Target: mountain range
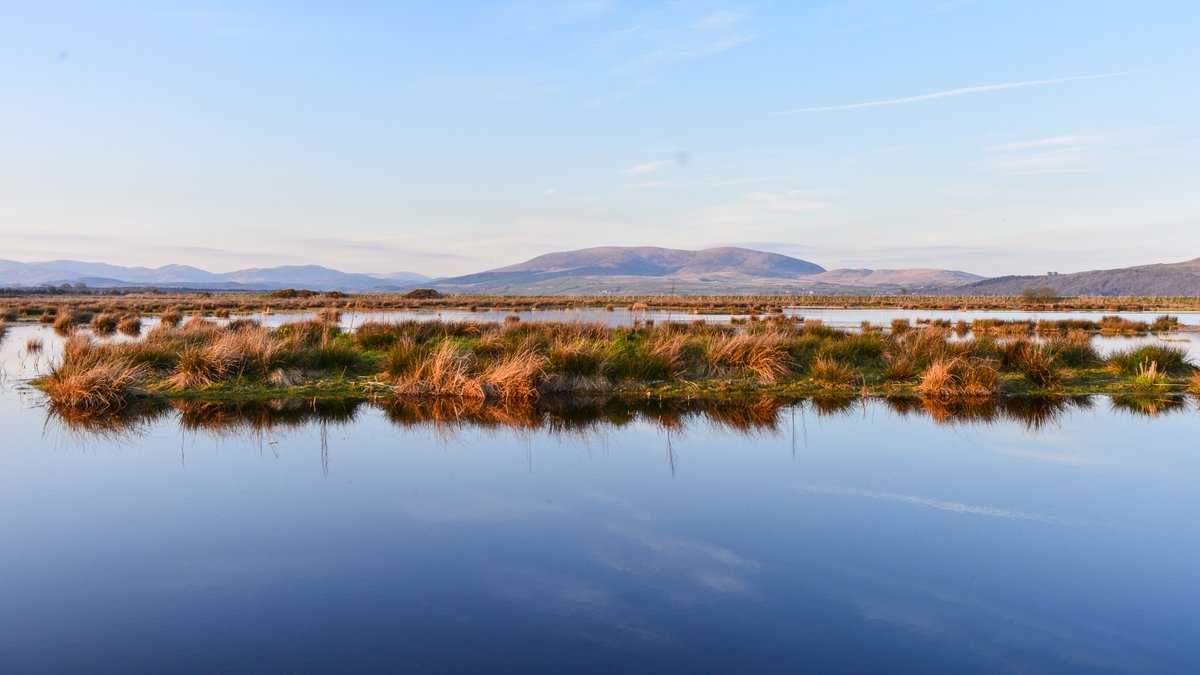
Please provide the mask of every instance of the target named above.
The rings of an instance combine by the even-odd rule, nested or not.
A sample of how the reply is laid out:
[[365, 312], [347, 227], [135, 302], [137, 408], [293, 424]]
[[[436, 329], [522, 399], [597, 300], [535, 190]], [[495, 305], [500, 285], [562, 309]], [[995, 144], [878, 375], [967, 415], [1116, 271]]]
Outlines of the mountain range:
[[299, 288], [353, 292], [401, 292], [424, 286], [448, 293], [536, 295], [575, 294], [787, 294], [948, 293], [963, 295], [1019, 295], [1032, 289], [1062, 295], [1132, 295], [1185, 296], [1200, 295], [1200, 258], [1185, 262], [1063, 274], [987, 278], [956, 270], [920, 268], [902, 269], [827, 269], [815, 263], [780, 254], [736, 247], [709, 248], [697, 251], [650, 247], [601, 247], [541, 255], [521, 263], [457, 277], [432, 278], [409, 272], [385, 274], [348, 273], [315, 265], [244, 269], [222, 274], [184, 265], [167, 265], [155, 268], [121, 266], [65, 260], [30, 263], [0, 260], [0, 287], [82, 284], [92, 288], [139, 288], [248, 291]]
[[475, 274], [435, 280], [431, 285], [441, 290], [462, 293], [525, 294], [647, 294], [664, 293], [697, 294], [730, 293], [739, 294], [844, 293], [852, 290], [927, 289], [950, 287], [981, 280], [980, 276], [949, 270], [828, 270], [814, 263], [780, 254], [735, 247], [722, 247], [693, 251], [652, 247], [599, 247], [539, 256], [525, 262]]
[[363, 291], [368, 290], [400, 290], [430, 280], [425, 276], [407, 271], [384, 275], [346, 273], [316, 265], [245, 269], [226, 273], [215, 273], [185, 265], [167, 265], [155, 268], [131, 267], [67, 260], [27, 263], [0, 259], [0, 286], [32, 286], [82, 283], [93, 288], [135, 287], [152, 286], [167, 289], [252, 290], [272, 290], [288, 288], [307, 288], [317, 290]]

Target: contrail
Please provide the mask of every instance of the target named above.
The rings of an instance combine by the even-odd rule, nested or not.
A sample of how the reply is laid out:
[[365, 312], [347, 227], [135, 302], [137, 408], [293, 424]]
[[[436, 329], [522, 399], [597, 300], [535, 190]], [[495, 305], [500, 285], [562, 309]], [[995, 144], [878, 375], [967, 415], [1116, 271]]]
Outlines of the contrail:
[[1114, 73], [1003, 83], [966, 87], [913, 96], [856, 103], [799, 108], [774, 114], [795, 114], [840, 111], [876, 107], [908, 104], [964, 95], [1061, 83], [1108, 78], [1128, 74], [1124, 72]]

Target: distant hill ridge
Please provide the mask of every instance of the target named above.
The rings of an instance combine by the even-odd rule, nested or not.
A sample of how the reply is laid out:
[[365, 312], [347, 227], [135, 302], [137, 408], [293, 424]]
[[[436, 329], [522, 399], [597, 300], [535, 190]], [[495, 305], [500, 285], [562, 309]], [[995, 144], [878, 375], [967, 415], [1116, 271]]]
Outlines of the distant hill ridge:
[[815, 263], [781, 254], [736, 247], [687, 250], [656, 247], [619, 247], [611, 246], [543, 254], [521, 263], [463, 276], [435, 279], [407, 272], [387, 274], [348, 273], [316, 265], [253, 268], [218, 274], [191, 266], [125, 267], [102, 263], [61, 260], [29, 263], [0, 259], [0, 287], [54, 285], [82, 283], [95, 288], [154, 286], [166, 289], [257, 290], [300, 288], [354, 292], [397, 292], [425, 286], [452, 293], [501, 294], [760, 294], [950, 293], [968, 295], [1020, 295], [1032, 289], [1061, 295], [1150, 296], [1200, 296], [1200, 260], [1063, 274], [997, 277], [988, 279], [962, 271], [942, 269], [826, 269]]
[[410, 287], [414, 284], [429, 281], [427, 276], [401, 271], [388, 275], [352, 274], [315, 265], [254, 268], [225, 273], [215, 273], [184, 265], [165, 265], [157, 268], [116, 266], [107, 264], [66, 260], [26, 263], [0, 259], [0, 286], [32, 286], [82, 283], [95, 288], [144, 286], [159, 286], [164, 288], [228, 290], [271, 290], [287, 288], [310, 288], [316, 290], [364, 291], [371, 290], [391, 290]]
[[988, 279], [963, 287], [962, 292], [984, 295], [1019, 295], [1028, 289], [1039, 288], [1048, 289], [1061, 296], [1087, 295], [1118, 296], [1200, 296], [1200, 257], [1184, 262], [1146, 265], [1123, 268], [1088, 271], [1064, 274], [1021, 276], [1005, 276]]
[[598, 247], [541, 255], [524, 262], [474, 274], [437, 280], [434, 284], [439, 289], [464, 293], [555, 294], [591, 294], [606, 293], [629, 294], [674, 292], [693, 294], [706, 293], [757, 293], [774, 294], [816, 291], [839, 293], [854, 289], [915, 287], [926, 288], [955, 286], [983, 279], [978, 275], [946, 270], [828, 270], [815, 263], [781, 254], [736, 247], [722, 247], [697, 250], [685, 250], [654, 247]]

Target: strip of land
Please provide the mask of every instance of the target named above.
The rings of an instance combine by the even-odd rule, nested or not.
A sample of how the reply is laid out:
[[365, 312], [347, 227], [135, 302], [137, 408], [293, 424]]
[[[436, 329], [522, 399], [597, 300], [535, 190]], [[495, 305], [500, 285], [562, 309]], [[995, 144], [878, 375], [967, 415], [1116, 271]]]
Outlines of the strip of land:
[[787, 310], [822, 309], [895, 309], [921, 311], [1016, 311], [1161, 312], [1200, 311], [1200, 297], [1123, 297], [1085, 296], [1062, 298], [1035, 296], [1002, 297], [906, 296], [889, 295], [867, 296], [696, 296], [674, 295], [632, 296], [571, 296], [445, 295], [432, 291], [385, 295], [351, 295], [292, 289], [267, 293], [134, 293], [49, 295], [31, 294], [0, 298], [0, 316], [12, 321], [23, 320], [53, 323], [68, 314], [86, 323], [93, 315], [108, 314], [145, 316], [169, 311], [221, 317], [263, 313], [310, 313], [329, 311], [362, 313], [417, 310], [516, 311], [588, 309], [709, 314], [769, 315]]
[[1200, 375], [1181, 348], [1153, 343], [1100, 357], [1091, 340], [1095, 332], [1141, 332], [1179, 328], [1169, 316], [1147, 324], [1113, 317], [1102, 321], [1018, 322], [983, 321], [972, 325], [931, 324], [917, 327], [903, 321], [851, 331], [778, 317], [736, 325], [700, 322], [614, 327], [594, 323], [409, 321], [394, 323], [369, 322], [346, 332], [329, 313], [322, 317], [269, 328], [244, 319], [223, 324], [197, 317], [181, 323], [174, 314], [136, 341], [100, 341], [86, 331], [71, 330], [60, 363], [36, 382], [56, 408], [81, 412], [115, 410], [146, 399], [245, 400], [281, 397], [360, 397], [383, 399], [526, 402], [553, 395], [656, 398], [682, 400], [760, 396], [869, 395], [914, 395], [943, 400], [1033, 395], [1200, 393]]

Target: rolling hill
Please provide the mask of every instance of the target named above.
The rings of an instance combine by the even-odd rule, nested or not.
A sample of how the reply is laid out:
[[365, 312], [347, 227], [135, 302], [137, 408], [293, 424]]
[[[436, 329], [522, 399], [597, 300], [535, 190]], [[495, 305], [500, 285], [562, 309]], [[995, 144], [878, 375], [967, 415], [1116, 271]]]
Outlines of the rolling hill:
[[19, 285], [25, 286], [56, 285], [82, 283], [93, 288], [152, 286], [167, 289], [242, 290], [271, 290], [287, 288], [306, 288], [317, 290], [359, 291], [404, 289], [428, 280], [424, 275], [402, 272], [385, 275], [352, 274], [314, 265], [248, 269], [225, 273], [215, 273], [184, 265], [167, 265], [155, 268], [118, 266], [109, 264], [62, 260], [28, 263], [0, 259], [0, 287]]
[[1020, 295], [1028, 289], [1047, 288], [1061, 296], [1090, 295], [1117, 296], [1200, 296], [1200, 257], [1186, 262], [1148, 265], [1064, 274], [996, 277], [970, 284], [959, 289], [962, 293], [984, 295]]
[[814, 263], [780, 254], [735, 247], [721, 247], [695, 251], [650, 247], [601, 247], [541, 255], [524, 262], [484, 272], [434, 281], [433, 286], [445, 292], [519, 294], [644, 294], [667, 293], [692, 294], [767, 294], [834, 293], [949, 287], [976, 281], [983, 278], [962, 272], [939, 270], [828, 270]]

